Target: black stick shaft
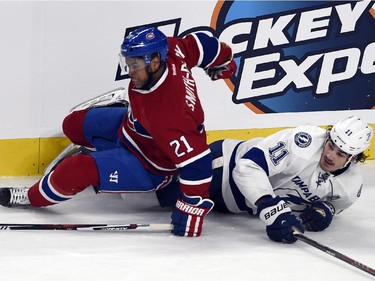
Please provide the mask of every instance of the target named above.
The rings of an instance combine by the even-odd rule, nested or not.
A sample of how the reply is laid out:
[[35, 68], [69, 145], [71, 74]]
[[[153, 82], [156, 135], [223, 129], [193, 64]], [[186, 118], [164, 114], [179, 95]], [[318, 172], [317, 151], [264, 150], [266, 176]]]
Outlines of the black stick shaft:
[[347, 263], [361, 270], [374, 276], [375, 276], [375, 271], [374, 269], [355, 260], [343, 254], [324, 245], [323, 245], [316, 241], [306, 236], [301, 233], [296, 233], [295, 231], [294, 235], [297, 239], [310, 245], [326, 253]]
[[159, 231], [166, 231], [171, 229], [171, 224], [0, 224], [0, 230], [66, 230], [89, 231], [123, 231], [139, 229]]

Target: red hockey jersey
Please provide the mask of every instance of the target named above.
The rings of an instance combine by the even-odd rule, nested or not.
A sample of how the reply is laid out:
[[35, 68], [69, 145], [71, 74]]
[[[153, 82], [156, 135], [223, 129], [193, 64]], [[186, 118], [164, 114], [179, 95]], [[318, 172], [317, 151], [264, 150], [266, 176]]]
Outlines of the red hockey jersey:
[[192, 74], [191, 69], [196, 66], [204, 68], [212, 65], [221, 52], [220, 42], [215, 38], [202, 33], [189, 34], [184, 38], [168, 38], [169, 51], [167, 57], [165, 71], [157, 83], [148, 90], [135, 89], [133, 83], [129, 83], [129, 109], [119, 133], [123, 142], [142, 162], [147, 169], [156, 173], [164, 175], [180, 175], [181, 191], [189, 195], [199, 195], [203, 197], [208, 197], [208, 189], [212, 178], [211, 155], [206, 139], [206, 134], [204, 126], [204, 113], [197, 92], [196, 84]]

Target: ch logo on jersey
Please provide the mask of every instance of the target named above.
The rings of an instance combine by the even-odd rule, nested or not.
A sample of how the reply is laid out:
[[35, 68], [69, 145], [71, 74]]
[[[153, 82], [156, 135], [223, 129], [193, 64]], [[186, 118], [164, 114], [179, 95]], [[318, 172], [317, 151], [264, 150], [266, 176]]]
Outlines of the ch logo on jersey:
[[143, 136], [143, 137], [151, 139], [152, 138], [150, 134], [140, 123], [136, 118], [134, 118], [132, 111], [128, 111], [128, 117], [129, 123], [128, 121], [127, 125], [131, 130], [135, 132], [139, 135]]
[[305, 132], [298, 132], [294, 137], [295, 144], [299, 147], [304, 148], [308, 147], [311, 143], [312, 141], [312, 139], [311, 135]]

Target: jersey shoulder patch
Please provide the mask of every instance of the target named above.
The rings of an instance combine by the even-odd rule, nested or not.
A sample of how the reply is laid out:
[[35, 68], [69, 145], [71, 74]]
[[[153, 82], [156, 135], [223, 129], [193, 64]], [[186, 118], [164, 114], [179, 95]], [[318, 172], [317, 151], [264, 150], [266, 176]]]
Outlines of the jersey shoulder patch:
[[302, 131], [298, 132], [294, 135], [294, 141], [297, 146], [301, 148], [305, 148], [309, 146], [312, 142], [312, 138], [310, 134], [306, 132]]

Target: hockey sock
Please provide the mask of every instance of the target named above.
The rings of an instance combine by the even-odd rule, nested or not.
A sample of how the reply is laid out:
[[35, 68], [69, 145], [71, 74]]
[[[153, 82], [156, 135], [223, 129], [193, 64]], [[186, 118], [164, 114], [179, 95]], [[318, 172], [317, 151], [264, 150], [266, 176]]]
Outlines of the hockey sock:
[[28, 194], [30, 202], [34, 207], [41, 207], [56, 204], [69, 199], [79, 192], [90, 186], [99, 186], [99, 177], [95, 161], [90, 155], [84, 155], [80, 154], [78, 155], [72, 156], [65, 159], [57, 166], [55, 170], [49, 173], [31, 187]]
[[72, 141], [72, 143], [88, 147], [93, 147], [93, 145], [86, 140], [84, 135], [83, 128], [83, 124], [88, 110], [81, 110], [79, 111], [75, 111], [65, 117], [62, 126], [64, 134]]

